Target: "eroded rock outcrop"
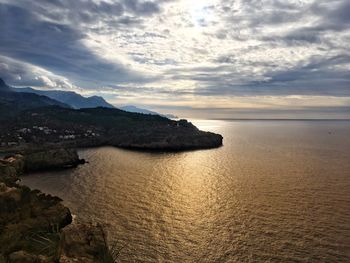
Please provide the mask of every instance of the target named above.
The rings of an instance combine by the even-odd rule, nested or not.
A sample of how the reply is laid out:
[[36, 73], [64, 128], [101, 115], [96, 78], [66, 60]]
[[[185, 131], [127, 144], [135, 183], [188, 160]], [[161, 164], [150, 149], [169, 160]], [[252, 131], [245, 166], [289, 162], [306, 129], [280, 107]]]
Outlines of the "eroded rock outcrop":
[[[59, 240], [59, 230], [72, 222], [72, 217], [69, 209], [61, 204], [62, 199], [44, 194], [39, 191], [33, 191], [25, 186], [14, 184], [9, 186], [2, 182], [0, 184], [0, 254], [9, 256], [18, 251], [22, 250], [28, 254], [32, 254], [37, 256], [41, 255], [53, 259], [56, 257], [52, 253], [58, 245], [57, 240]], [[12, 258], [20, 258], [20, 253]], [[12, 262], [22, 262], [17, 260]], [[2, 180], [1, 174], [0, 180]]]
[[79, 159], [76, 149], [70, 149], [60, 148], [58, 149], [39, 151], [35, 152], [27, 153], [23, 159], [24, 163], [23, 167], [25, 172], [41, 171], [45, 170], [60, 169], [74, 167], [85, 162], [86, 161]]
[[[101, 251], [107, 251], [106, 242], [103, 236], [100, 228], [94, 228], [94, 226], [75, 225], [63, 230], [61, 230], [72, 222], [72, 216], [69, 209], [62, 204], [60, 198], [45, 194], [37, 190], [32, 190], [25, 186], [18, 184], [18, 175], [26, 171], [58, 168], [62, 168], [71, 163], [79, 160], [76, 154], [68, 150], [60, 151], [55, 155], [52, 149], [49, 154], [45, 155], [43, 151], [30, 157], [21, 155], [16, 155], [0, 160], [0, 262], [17, 263], [36, 262], [40, 263], [63, 262], [101, 262], [99, 260]], [[60, 158], [53, 161], [48, 161], [48, 156], [59, 156]], [[44, 160], [44, 164], [40, 164], [40, 160]], [[30, 161], [28, 165], [28, 157]]]

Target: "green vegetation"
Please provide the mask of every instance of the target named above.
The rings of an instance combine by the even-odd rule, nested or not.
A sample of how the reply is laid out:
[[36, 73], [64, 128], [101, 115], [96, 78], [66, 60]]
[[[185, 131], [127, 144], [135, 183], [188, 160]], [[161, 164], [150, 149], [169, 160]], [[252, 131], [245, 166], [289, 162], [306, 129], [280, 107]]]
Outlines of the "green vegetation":
[[36, 255], [44, 255], [52, 261], [58, 261], [62, 250], [63, 234], [58, 225], [57, 225], [50, 231], [42, 231], [32, 232], [28, 234], [25, 238], [28, 242], [28, 246], [24, 249], [31, 254]]
[[59, 144], [68, 147], [82, 147], [107, 145], [128, 148], [151, 150], [186, 150], [218, 147], [222, 145], [222, 137], [217, 134], [199, 131], [195, 126], [185, 120], [176, 121], [157, 115], [134, 113], [112, 108], [89, 108], [76, 110], [50, 98], [31, 93], [16, 92], [0, 80], [0, 147], [7, 149], [15, 147], [33, 148], [38, 145]]
[[13, 141], [19, 144], [31, 144], [31, 149], [33, 145], [58, 144], [68, 147], [113, 146], [138, 149], [153, 150], [181, 150], [211, 148], [222, 146], [222, 136], [214, 133], [200, 131], [193, 125], [185, 120], [175, 121], [160, 116], [126, 112], [121, 110], [104, 108], [84, 109], [77, 110], [58, 107], [44, 107], [25, 111], [20, 114], [14, 119], [11, 118], [1, 124], [0, 137], [5, 141]]

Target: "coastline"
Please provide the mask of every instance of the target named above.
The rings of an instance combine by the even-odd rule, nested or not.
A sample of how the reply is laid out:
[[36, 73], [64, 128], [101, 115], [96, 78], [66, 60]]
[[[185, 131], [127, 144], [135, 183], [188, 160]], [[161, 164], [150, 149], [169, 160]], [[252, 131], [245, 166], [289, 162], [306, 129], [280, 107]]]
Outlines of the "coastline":
[[223, 146], [223, 139], [222, 135], [206, 132], [205, 136], [196, 140], [195, 135], [187, 141], [179, 141], [176, 137], [170, 140], [165, 140], [158, 142], [136, 143], [132, 142], [111, 142], [108, 140], [97, 141], [93, 142], [86, 140], [79, 140], [66, 142], [54, 143], [48, 142], [40, 146], [32, 143], [22, 144], [18, 146], [14, 146], [0, 147], [0, 157], [17, 153], [28, 153], [40, 151], [48, 149], [58, 149], [62, 148], [67, 149], [84, 149], [88, 148], [111, 147], [130, 150], [152, 152], [175, 152], [197, 150], [214, 149]]
[[[58, 120], [51, 116], [45, 110], [41, 115], [36, 113], [21, 116], [25, 119], [14, 124], [8, 123], [0, 149], [0, 179], [0, 211], [0, 263], [3, 261], [11, 263], [40, 262], [46, 263], [53, 262], [61, 262], [65, 263], [76, 262], [105, 262], [106, 257], [113, 260], [106, 262], [115, 262], [113, 252], [115, 248], [110, 248], [102, 225], [80, 224], [72, 224], [72, 215], [68, 207], [64, 206], [60, 198], [45, 194], [18, 183], [20, 175], [24, 175], [32, 172], [40, 172], [73, 168], [85, 163], [85, 159], [80, 159], [76, 149], [103, 147], [107, 146], [136, 151], [157, 152], [175, 152], [217, 148], [223, 146], [223, 137], [219, 134], [201, 131], [191, 123], [185, 120], [173, 121], [160, 117], [125, 113], [114, 110], [102, 109], [91, 110], [96, 115], [90, 126], [84, 123], [77, 125], [83, 113], [78, 111], [56, 108], [51, 108], [52, 113], [59, 114]], [[67, 116], [63, 113], [73, 114], [74, 118], [68, 124], [60, 119]], [[129, 123], [121, 123], [124, 114]], [[107, 113], [107, 121], [99, 121]], [[14, 140], [7, 138], [6, 134], [12, 134]], [[92, 131], [86, 136], [87, 131]], [[71, 135], [61, 135], [67, 133]]]
[[[0, 229], [0, 263], [5, 262], [13, 263], [36, 262], [48, 263], [53, 262], [61, 262], [65, 263], [76, 262], [106, 262], [102, 260], [106, 258], [113, 259], [113, 249], [109, 246], [103, 226], [94, 224], [73, 222], [73, 217], [69, 208], [63, 205], [61, 198], [45, 194], [38, 190], [33, 190], [26, 186], [20, 184], [19, 176], [34, 172], [40, 172], [73, 168], [86, 163], [85, 159], [80, 159], [78, 154], [77, 149], [108, 146], [135, 151], [160, 152], [173, 152], [216, 148], [222, 146], [222, 136], [203, 132], [204, 136], [209, 136], [203, 140], [196, 141], [192, 136], [190, 143], [185, 141], [171, 140], [161, 143], [112, 145], [108, 143], [86, 141], [82, 143], [78, 141], [63, 144], [48, 143], [41, 145], [28, 144], [15, 147], [1, 148], [0, 153], [0, 200], [1, 204]], [[42, 249], [43, 244], [49, 248]]]
[[[97, 224], [84, 224], [73, 222], [73, 217], [68, 207], [64, 206], [60, 198], [45, 194], [38, 190], [33, 190], [19, 183], [19, 176], [32, 171], [45, 171], [55, 169], [64, 169], [82, 164], [76, 151], [67, 149], [57, 149], [25, 156], [17, 154], [0, 160], [0, 257], [0, 262], [18, 263], [31, 262], [39, 262], [43, 263], [58, 262], [68, 263], [73, 262], [106, 262], [102, 260], [106, 258], [114, 259], [110, 252], [106, 234], [102, 226]], [[57, 156], [55, 160], [47, 162], [53, 155]]]

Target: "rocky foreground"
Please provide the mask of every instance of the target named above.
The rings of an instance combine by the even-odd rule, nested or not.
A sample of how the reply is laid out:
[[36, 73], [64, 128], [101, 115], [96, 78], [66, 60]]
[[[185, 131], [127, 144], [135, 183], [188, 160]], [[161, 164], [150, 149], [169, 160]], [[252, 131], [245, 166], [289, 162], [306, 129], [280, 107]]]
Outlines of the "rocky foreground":
[[72, 216], [70, 210], [62, 204], [60, 198], [48, 195], [19, 184], [18, 176], [27, 172], [73, 167], [82, 162], [75, 151], [62, 149], [31, 153], [24, 156], [18, 154], [0, 160], [0, 263], [6, 262], [13, 263], [31, 263], [36, 262], [41, 263], [60, 262], [64, 263], [79, 262], [115, 262], [107, 244], [106, 237], [102, 227], [95, 225], [72, 224]]

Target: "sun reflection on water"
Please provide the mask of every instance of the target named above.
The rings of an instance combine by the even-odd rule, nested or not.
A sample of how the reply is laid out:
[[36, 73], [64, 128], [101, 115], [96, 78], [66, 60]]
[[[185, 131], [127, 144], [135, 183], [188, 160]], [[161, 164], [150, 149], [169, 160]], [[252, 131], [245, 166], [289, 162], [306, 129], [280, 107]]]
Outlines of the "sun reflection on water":
[[[130, 262], [288, 262], [345, 262], [349, 239], [347, 228], [350, 216], [348, 206], [350, 199], [349, 191], [350, 183], [349, 177], [350, 165], [348, 159], [350, 146], [349, 125], [344, 123], [268, 122], [210, 121], [192, 120], [200, 129], [218, 132], [224, 136], [224, 146], [218, 149], [173, 153], [151, 153], [128, 151], [110, 147], [95, 149], [86, 149], [80, 152], [82, 158], [89, 160], [89, 164], [76, 169], [53, 174], [32, 175], [22, 179], [26, 184], [52, 194], [62, 196], [79, 220], [93, 220], [107, 224], [112, 236], [126, 246], [121, 255], [121, 261]], [[328, 135], [330, 127], [337, 136]]]

